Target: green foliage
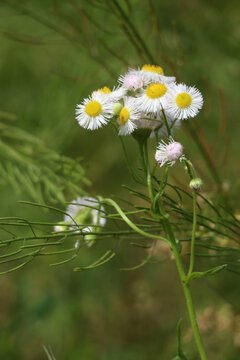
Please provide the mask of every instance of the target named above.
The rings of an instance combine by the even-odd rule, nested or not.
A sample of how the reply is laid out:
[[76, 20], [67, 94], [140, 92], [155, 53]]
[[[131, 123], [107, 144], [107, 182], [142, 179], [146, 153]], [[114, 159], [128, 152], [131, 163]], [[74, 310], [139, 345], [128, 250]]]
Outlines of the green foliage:
[[11, 184], [18, 193], [25, 191], [36, 201], [42, 203], [47, 199], [52, 202], [64, 203], [66, 195], [74, 197], [85, 192], [80, 188], [85, 185], [89, 185], [89, 181], [85, 178], [85, 173], [78, 159], [74, 160], [66, 156], [62, 156], [50, 149], [39, 139], [25, 131], [15, 126], [3, 123], [0, 123], [0, 162], [1, 160], [0, 171], [1, 179]]
[[[75, 235], [61, 237], [67, 242], [49, 241], [43, 255], [26, 256], [35, 260], [35, 264], [15, 274], [1, 277], [1, 308], [4, 315], [0, 318], [5, 330], [0, 343], [1, 358], [22, 359], [42, 359], [42, 343], [53, 344], [54, 352], [59, 359], [141, 359], [157, 358], [161, 349], [161, 359], [173, 357], [175, 340], [174, 331], [176, 317], [181, 306], [181, 296], [176, 289], [176, 274], [172, 272], [172, 261], [162, 263], [153, 257], [147, 259], [146, 251], [153, 248], [150, 241], [146, 244], [138, 234], [126, 235], [129, 231], [124, 228], [125, 233], [105, 235], [108, 246], [118, 255], [98, 272], [72, 273], [72, 263], [59, 267], [56, 273], [45, 266], [50, 260], [54, 263], [69, 259], [69, 253], [74, 252]], [[129, 181], [129, 174], [122, 170], [124, 166], [116, 138], [103, 131], [100, 136], [80, 131], [74, 121], [73, 109], [80, 98], [89, 93], [89, 86], [94, 89], [111, 80], [112, 73], [118, 74], [129, 65], [148, 62], [126, 22], [113, 11], [109, 11], [104, 1], [18, 1], [8, 0], [1, 3], [1, 107], [5, 115], [12, 110], [22, 122], [15, 125], [40, 139], [58, 154], [68, 154], [73, 157], [84, 156], [90, 166], [91, 179], [95, 179], [93, 192], [115, 192], [121, 199], [120, 183]], [[213, 286], [210, 278], [203, 279], [195, 291], [200, 300], [199, 310], [207, 306], [203, 292], [218, 306], [223, 298], [230, 303], [237, 315], [239, 292], [234, 275], [229, 272], [239, 273], [239, 222], [238, 218], [239, 200], [239, 184], [234, 185], [239, 166], [238, 155], [238, 100], [237, 96], [238, 76], [237, 50], [239, 27], [237, 2], [215, 1], [194, 2], [194, 8], [189, 1], [170, 2], [125, 0], [119, 2], [139, 31], [142, 38], [147, 39], [148, 47], [160, 64], [164, 63], [168, 73], [172, 71], [189, 82], [195, 81], [205, 92], [206, 103], [204, 116], [185, 131], [194, 139], [199, 148], [208, 141], [208, 155], [203, 158], [186, 136], [190, 157], [197, 163], [204, 181], [204, 196], [198, 195], [199, 208], [198, 223], [203, 227], [196, 237], [198, 265], [203, 269], [228, 262], [227, 271], [220, 273]], [[23, 219], [1, 219], [1, 240], [11, 240], [1, 247], [2, 260], [7, 260], [6, 264], [1, 264], [2, 270], [14, 268], [22, 261], [14, 258], [26, 254], [18, 246], [33, 245], [39, 250], [54, 226], [63, 214], [51, 210], [47, 213], [32, 214], [32, 205], [20, 209]], [[178, 173], [170, 180], [178, 186], [166, 185], [168, 189], [164, 197], [171, 217], [179, 214], [180, 220], [175, 224], [183, 249], [182, 256], [186, 256], [186, 245], [190, 242], [192, 215], [191, 208], [180, 205], [192, 198]], [[233, 342], [234, 333], [212, 331], [204, 336], [209, 346], [211, 359], [225, 358], [232, 360], [238, 359], [238, 349]], [[75, 266], [92, 264], [94, 258], [99, 259], [106, 250], [100, 237], [94, 249], [83, 248], [73, 260]], [[2, 214], [17, 214], [15, 203], [19, 197], [3, 185], [1, 208]], [[139, 193], [138, 206], [147, 200], [144, 229], [151, 225], [158, 232], [163, 231], [157, 222], [150, 222], [149, 203], [145, 194], [132, 185], [128, 199]], [[116, 268], [141, 262], [142, 256], [148, 265], [143, 273], [139, 270], [133, 274], [117, 273]], [[38, 203], [46, 199], [29, 174], [33, 187], [30, 195]], [[43, 21], [39, 21], [18, 8], [28, 6]], [[136, 161], [135, 148], [128, 142], [129, 160]], [[19, 183], [16, 177], [15, 188], [26, 191], [26, 181]], [[218, 177], [214, 168], [219, 172], [224, 189], [214, 184]], [[166, 279], [174, 294], [166, 298]], [[118, 227], [123, 227], [120, 217], [116, 214]], [[24, 234], [19, 242], [14, 241], [19, 233]], [[178, 300], [178, 306], [172, 306], [172, 297]], [[156, 305], [156, 297], [161, 298], [161, 305]], [[222, 346], [221, 355], [217, 351], [220, 342]], [[154, 291], [145, 290], [149, 283]], [[215, 174], [211, 184], [209, 174]], [[186, 345], [191, 351], [192, 345], [189, 341]], [[229, 161], [230, 141], [232, 153]], [[79, 5], [79, 11], [71, 5]], [[28, 167], [21, 164], [21, 170]], [[163, 271], [156, 271], [156, 265]], [[123, 246], [131, 241], [131, 246]], [[205, 169], [206, 160], [209, 171]], [[219, 199], [224, 207], [219, 206]]]

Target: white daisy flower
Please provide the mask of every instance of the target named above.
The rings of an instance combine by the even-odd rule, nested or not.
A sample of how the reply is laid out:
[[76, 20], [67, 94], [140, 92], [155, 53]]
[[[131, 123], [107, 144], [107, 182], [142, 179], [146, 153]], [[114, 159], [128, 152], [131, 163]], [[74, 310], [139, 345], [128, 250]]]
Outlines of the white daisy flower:
[[172, 87], [168, 93], [166, 97], [167, 101], [166, 106], [167, 111], [175, 118], [180, 119], [184, 119], [191, 118], [196, 116], [203, 105], [203, 99], [202, 95], [199, 90], [194, 87], [189, 87], [184, 84], [179, 84]]
[[[165, 76], [163, 70], [160, 66], [152, 65], [145, 64], [142, 68], [138, 68], [138, 70], [130, 68], [125, 76], [126, 77], [130, 75], [133, 76], [141, 77], [143, 81], [144, 85], [146, 85], [152, 82], [161, 82], [170, 83], [175, 82], [176, 78], [175, 77]], [[121, 82], [121, 79], [118, 80]]]
[[140, 110], [146, 113], [159, 113], [162, 109], [163, 107], [165, 110], [166, 102], [166, 96], [173, 85], [164, 83], [156, 82], [158, 83], [152, 83], [147, 86], [147, 87], [137, 99], [137, 104]]
[[161, 167], [162, 166], [166, 163], [171, 166], [175, 164], [175, 162], [179, 159], [181, 162], [181, 159], [183, 151], [183, 147], [179, 142], [175, 142], [172, 137], [170, 137], [168, 143], [163, 142], [165, 141], [160, 142], [158, 146], [155, 154], [155, 158]]
[[114, 89], [111, 92], [110, 88], [106, 87], [101, 88], [97, 90], [92, 93], [92, 96], [95, 96], [95, 94], [99, 94], [103, 96], [104, 97], [106, 97], [109, 101], [116, 102], [123, 98], [126, 93], [126, 89], [123, 87], [112, 88]]
[[137, 127], [137, 125], [133, 122], [140, 118], [141, 114], [137, 107], [136, 103], [136, 99], [132, 97], [125, 97], [124, 100], [124, 106], [121, 110], [119, 114], [119, 117], [118, 121], [120, 126], [119, 129], [119, 135], [128, 135], [132, 133]]
[[140, 72], [145, 82], [149, 83], [150, 82], [161, 82], [170, 83], [175, 82], [176, 78], [175, 77], [165, 76], [162, 67], [154, 65], [145, 64], [141, 69]]
[[97, 92], [90, 97], [84, 100], [82, 104], [78, 104], [76, 110], [76, 118], [80, 126], [87, 129], [91, 130], [95, 130], [101, 127], [106, 124], [113, 115], [113, 107], [114, 105], [111, 99], [111, 101], [107, 98], [102, 96]]
[[58, 223], [54, 228], [54, 232], [62, 232], [67, 230], [71, 230], [84, 236], [82, 238], [77, 240], [75, 244], [75, 248], [79, 248], [83, 240], [88, 247], [92, 246], [95, 242], [96, 235], [91, 233], [100, 231], [101, 227], [104, 227], [106, 223], [106, 220], [103, 216], [105, 213], [104, 207], [95, 199], [90, 197], [78, 197], [73, 203], [68, 206], [66, 210], [66, 214], [64, 217], [64, 221]]
[[87, 232], [91, 231], [92, 226], [99, 226], [103, 227], [106, 223], [106, 219], [103, 216], [105, 213], [104, 207], [99, 204], [98, 200], [91, 197], [79, 197], [69, 205], [66, 210], [67, 215], [64, 216], [64, 222], [67, 223], [72, 224], [72, 229], [76, 228], [76, 224], [80, 226], [89, 225], [82, 228], [82, 231]]

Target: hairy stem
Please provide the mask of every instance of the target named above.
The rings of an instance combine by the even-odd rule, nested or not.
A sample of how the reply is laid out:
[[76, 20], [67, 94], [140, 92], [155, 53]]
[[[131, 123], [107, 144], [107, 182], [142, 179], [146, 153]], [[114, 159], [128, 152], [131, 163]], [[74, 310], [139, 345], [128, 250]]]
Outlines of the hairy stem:
[[189, 282], [187, 285], [186, 280], [186, 276], [176, 243], [172, 244], [172, 248], [176, 263], [177, 268], [180, 278], [184, 293], [188, 312], [189, 317], [194, 337], [198, 350], [201, 360], [208, 360], [207, 356], [202, 340], [199, 330], [196, 318], [196, 314], [189, 285]]
[[193, 224], [192, 231], [191, 248], [190, 263], [189, 267], [188, 276], [189, 276], [192, 274], [194, 266], [195, 245], [196, 228], [197, 224], [197, 204], [196, 193], [197, 192], [193, 191]]
[[[179, 275], [183, 289], [187, 307], [189, 317], [194, 337], [198, 350], [201, 360], [207, 360], [207, 356], [204, 347], [199, 330], [196, 318], [196, 314], [189, 285], [189, 281], [187, 284], [187, 278], [180, 255], [176, 240], [172, 229], [171, 224], [168, 219], [160, 200], [159, 202], [159, 208], [160, 212], [163, 217], [162, 220], [164, 229], [165, 229], [168, 240], [170, 241], [176, 264]], [[194, 260], [194, 251], [195, 233], [194, 229], [194, 241], [192, 242], [193, 258]], [[196, 202], [194, 202], [194, 207], [196, 206]], [[193, 259], [191, 265], [193, 268]], [[196, 208], [195, 213], [196, 215]], [[195, 196], [196, 198], [196, 193]]]

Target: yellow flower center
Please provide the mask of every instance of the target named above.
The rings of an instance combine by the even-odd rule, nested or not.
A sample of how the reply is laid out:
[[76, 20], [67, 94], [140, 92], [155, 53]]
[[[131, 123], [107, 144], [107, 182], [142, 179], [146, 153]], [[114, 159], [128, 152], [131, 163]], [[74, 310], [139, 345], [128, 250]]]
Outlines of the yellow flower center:
[[104, 86], [104, 87], [97, 90], [98, 91], [102, 93], [107, 94], [111, 93], [111, 91], [108, 87]]
[[126, 123], [128, 120], [130, 116], [130, 113], [127, 108], [122, 108], [119, 115], [119, 123], [122, 124]]
[[163, 69], [162, 68], [162, 67], [154, 65], [149, 65], [147, 64], [143, 66], [142, 69], [142, 70], [152, 72], [154, 72], [160, 75], [163, 75], [164, 73]]
[[104, 87], [99, 89], [92, 92], [92, 96], [98, 93], [105, 94], [110, 94], [111, 92], [111, 91], [108, 87], [104, 86]]
[[191, 103], [192, 102], [192, 98], [188, 93], [184, 92], [179, 94], [178, 94], [176, 98], [176, 102], [177, 104], [180, 108], [184, 108], [188, 107]]
[[96, 101], [90, 101], [85, 107], [85, 111], [89, 116], [94, 117], [95, 117], [101, 113], [102, 107], [100, 103]]
[[163, 84], [159, 83], [149, 84], [146, 90], [146, 94], [149, 98], [153, 99], [161, 97], [166, 93], [167, 89], [167, 87]]

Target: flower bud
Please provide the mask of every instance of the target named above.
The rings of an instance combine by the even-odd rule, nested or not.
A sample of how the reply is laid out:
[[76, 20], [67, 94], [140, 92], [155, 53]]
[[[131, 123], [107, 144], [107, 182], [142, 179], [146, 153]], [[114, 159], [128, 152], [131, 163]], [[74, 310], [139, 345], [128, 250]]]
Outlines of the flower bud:
[[123, 87], [128, 90], [132, 90], [134, 91], [143, 87], [143, 80], [141, 76], [137, 75], [127, 75], [124, 79], [123, 83]]
[[124, 106], [120, 103], [118, 102], [114, 104], [114, 115], [113, 113], [114, 116], [119, 115], [120, 112], [123, 107]]
[[190, 188], [194, 191], [200, 191], [203, 184], [202, 180], [199, 178], [195, 178], [191, 180], [189, 184]]

